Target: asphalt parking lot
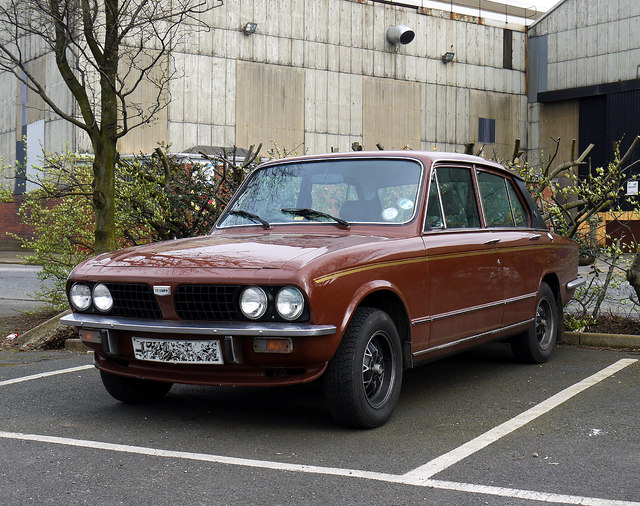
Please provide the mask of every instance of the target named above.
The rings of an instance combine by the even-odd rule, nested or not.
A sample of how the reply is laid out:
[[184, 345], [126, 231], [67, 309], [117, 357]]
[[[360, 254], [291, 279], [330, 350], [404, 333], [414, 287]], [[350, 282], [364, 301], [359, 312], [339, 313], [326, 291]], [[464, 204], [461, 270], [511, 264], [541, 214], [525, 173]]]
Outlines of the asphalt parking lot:
[[514, 363], [507, 347], [497, 343], [407, 372], [398, 409], [388, 424], [372, 431], [347, 430], [334, 425], [317, 385], [282, 388], [211, 388], [176, 385], [164, 400], [154, 405], [128, 406], [112, 400], [104, 390], [90, 355], [65, 352], [1, 353], [0, 357], [0, 504], [176, 504], [402, 504], [640, 504], [640, 354], [634, 353], [560, 347], [548, 364], [532, 366]]

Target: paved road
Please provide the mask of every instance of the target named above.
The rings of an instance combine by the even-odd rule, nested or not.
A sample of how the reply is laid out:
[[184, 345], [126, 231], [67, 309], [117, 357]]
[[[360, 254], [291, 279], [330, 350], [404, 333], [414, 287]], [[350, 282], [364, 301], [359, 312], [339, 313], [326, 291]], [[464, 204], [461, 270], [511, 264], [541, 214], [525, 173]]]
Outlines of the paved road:
[[19, 312], [31, 311], [45, 305], [35, 300], [34, 296], [35, 292], [39, 289], [42, 283], [37, 277], [37, 273], [41, 271], [42, 267], [38, 266], [15, 264], [0, 264], [0, 317], [15, 315]]
[[[633, 318], [640, 318], [640, 306], [633, 301], [638, 300], [634, 290], [625, 279], [625, 275], [623, 269], [618, 269], [614, 278], [607, 290], [607, 295], [602, 304], [600, 310], [600, 314], [610, 314]], [[608, 267], [602, 262], [598, 261], [598, 267], [601, 272], [595, 277], [591, 266], [583, 266], [579, 267], [579, 275], [587, 280], [587, 285], [593, 282], [593, 288], [603, 285], [606, 275]], [[566, 311], [580, 311], [580, 306], [573, 301], [567, 306]]]
[[[398, 408], [388, 425], [372, 431], [348, 430], [335, 426], [324, 404], [321, 391], [313, 386], [286, 388], [210, 388], [177, 385], [160, 404], [128, 407], [113, 400], [105, 393], [89, 356], [57, 352], [0, 355], [0, 502], [15, 505], [39, 503], [64, 504], [320, 504], [387, 504], [526, 505], [547, 502], [566, 504], [614, 504], [612, 500], [640, 503], [640, 377], [639, 354], [561, 347], [548, 364], [531, 366], [514, 363], [506, 346], [495, 344], [424, 366], [407, 374]], [[44, 372], [63, 373], [24, 381], [26, 376]], [[86, 368], [63, 372], [77, 366]]]

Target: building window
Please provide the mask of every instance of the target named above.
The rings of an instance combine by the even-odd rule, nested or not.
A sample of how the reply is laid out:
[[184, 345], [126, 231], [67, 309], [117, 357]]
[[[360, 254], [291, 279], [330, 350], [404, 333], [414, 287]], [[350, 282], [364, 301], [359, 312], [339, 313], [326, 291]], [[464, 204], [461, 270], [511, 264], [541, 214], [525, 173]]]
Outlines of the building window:
[[495, 119], [479, 118], [478, 125], [478, 142], [488, 144], [495, 144]]
[[503, 34], [503, 69], [512, 69], [512, 51], [513, 39], [512, 30], [504, 29]]

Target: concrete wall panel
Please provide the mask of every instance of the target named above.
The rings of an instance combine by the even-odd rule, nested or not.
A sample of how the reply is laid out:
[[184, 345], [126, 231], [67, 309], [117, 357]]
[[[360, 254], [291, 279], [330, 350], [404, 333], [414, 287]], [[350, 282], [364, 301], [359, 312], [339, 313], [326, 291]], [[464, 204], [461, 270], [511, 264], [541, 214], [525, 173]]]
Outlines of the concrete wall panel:
[[416, 149], [420, 146], [421, 128], [421, 98], [420, 87], [418, 83], [410, 83], [378, 78], [364, 78], [363, 93], [363, 144], [366, 149], [375, 149], [375, 144], [380, 143], [387, 149], [400, 149], [406, 146]]
[[299, 149], [304, 143], [304, 98], [304, 71], [286, 67], [276, 67], [271, 65], [242, 62], [237, 63], [236, 94], [236, 142], [240, 147], [261, 142], [268, 148], [275, 142], [281, 149], [290, 150]]
[[[328, 122], [327, 118], [328, 110], [328, 73], [321, 71], [307, 71], [313, 78], [316, 82], [315, 94], [311, 95], [306, 92], [307, 96], [313, 97], [314, 102], [313, 115], [311, 120], [313, 125], [312, 130], [318, 133], [328, 133]], [[312, 93], [312, 89], [308, 91]]]
[[619, 0], [608, 0], [605, 4], [608, 8], [608, 21], [615, 21], [619, 19], [620, 15], [620, 11]]
[[350, 134], [360, 138], [358, 142], [362, 143], [363, 127], [363, 77], [356, 75], [350, 76], [350, 101], [351, 121]]
[[[15, 153], [15, 142], [17, 138], [15, 131], [19, 120], [19, 104], [18, 100], [19, 96], [19, 82], [13, 75], [7, 72], [0, 72], [0, 90], [3, 90], [0, 94], [0, 135], [9, 134], [13, 135], [14, 146], [10, 151]], [[8, 152], [4, 150], [0, 152], [0, 156], [8, 157]]]
[[470, 139], [469, 123], [467, 120], [468, 116], [470, 96], [470, 90], [465, 88], [460, 88], [456, 90], [456, 109], [455, 132], [455, 136], [452, 140], [452, 143], [456, 144], [464, 143], [464, 139]]
[[[160, 92], [153, 82], [143, 79], [129, 97], [127, 112], [128, 116], [128, 124], [130, 128], [149, 119], [150, 111], [159, 106], [162, 107], [149, 122], [133, 129], [123, 138], [118, 141], [118, 149], [125, 153], [149, 153], [161, 142], [168, 142], [168, 112], [167, 105], [169, 98], [169, 88]], [[152, 70], [152, 79], [162, 81], [167, 79], [167, 59], [163, 58], [158, 66]], [[125, 90], [140, 77], [140, 71], [136, 70], [144, 64], [144, 60], [140, 60], [137, 65], [131, 65], [125, 83]], [[197, 70], [187, 82], [193, 87], [198, 88], [199, 76]], [[187, 65], [192, 64], [196, 69], [198, 55], [191, 61], [187, 60]], [[129, 65], [125, 59], [120, 62], [121, 67]], [[191, 76], [191, 68], [186, 68], [185, 72]], [[194, 120], [198, 117], [195, 109], [193, 115]], [[146, 59], [151, 59], [153, 55], [148, 55]]]
[[558, 152], [557, 160], [562, 161], [571, 159], [571, 143], [573, 139], [578, 139], [579, 111], [579, 102], [576, 100], [561, 103], [543, 104], [540, 109], [540, 150], [545, 154], [543, 159], [547, 159], [555, 152], [556, 144], [551, 139], [561, 138], [560, 148]]
[[326, 95], [327, 113], [327, 132], [330, 134], [334, 134], [339, 132], [340, 126], [339, 113], [340, 115], [340, 104], [339, 100], [340, 96], [340, 90], [339, 86], [340, 80], [340, 75], [336, 72], [329, 72], [327, 75], [327, 91]]
[[431, 145], [436, 141], [436, 126], [437, 104], [437, 87], [434, 85], [423, 84], [422, 87], [422, 104], [423, 108], [422, 115], [422, 141], [423, 145], [430, 145], [427, 149], [431, 149]]
[[14, 167], [16, 151], [16, 141], [14, 132], [8, 132], [0, 134], [0, 167], [3, 163], [8, 170], [5, 172], [0, 169], [0, 186], [7, 186], [13, 189], [15, 185], [15, 181], [13, 178], [13, 171], [9, 168]]

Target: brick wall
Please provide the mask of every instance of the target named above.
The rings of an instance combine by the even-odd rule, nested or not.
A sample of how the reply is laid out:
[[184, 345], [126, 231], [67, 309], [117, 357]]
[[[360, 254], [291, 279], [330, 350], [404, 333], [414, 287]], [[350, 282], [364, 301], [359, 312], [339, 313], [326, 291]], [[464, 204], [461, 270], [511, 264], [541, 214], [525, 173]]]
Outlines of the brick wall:
[[5, 243], [15, 242], [15, 239], [7, 234], [12, 233], [16, 234], [21, 237], [30, 237], [32, 233], [32, 229], [20, 223], [17, 212], [24, 199], [22, 196], [15, 196], [15, 202], [10, 203], [0, 202], [0, 244]]

